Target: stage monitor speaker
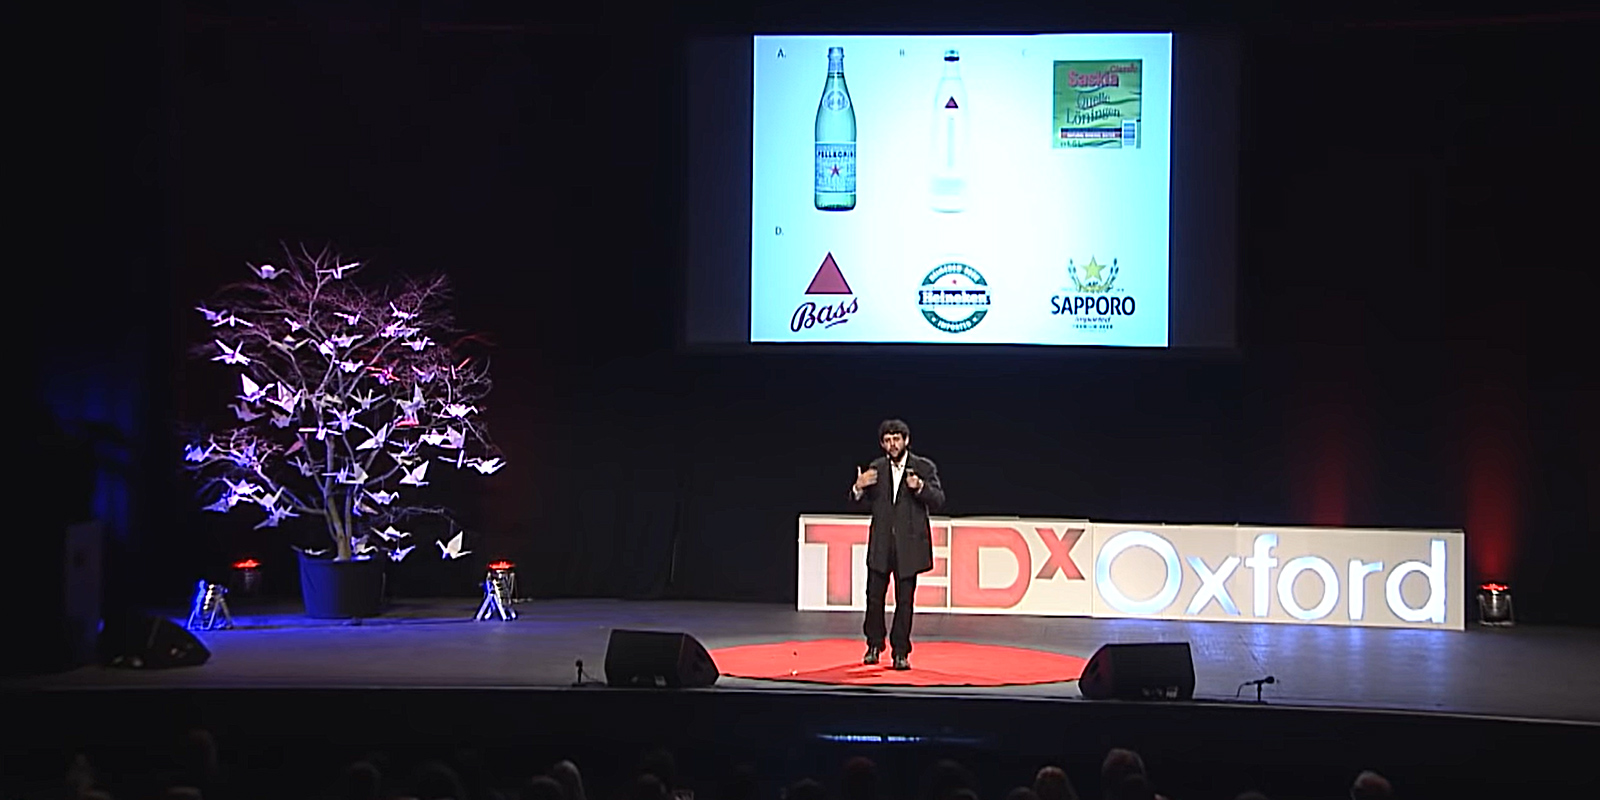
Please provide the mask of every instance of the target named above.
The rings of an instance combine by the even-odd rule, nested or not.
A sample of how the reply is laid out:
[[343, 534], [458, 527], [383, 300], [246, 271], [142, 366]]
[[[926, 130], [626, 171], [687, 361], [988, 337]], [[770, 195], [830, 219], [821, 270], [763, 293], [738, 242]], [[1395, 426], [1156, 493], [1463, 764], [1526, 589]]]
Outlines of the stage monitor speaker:
[[693, 637], [683, 633], [615, 629], [611, 632], [604, 664], [607, 684], [614, 687], [659, 687], [682, 688], [708, 687], [716, 683], [719, 676], [718, 669], [707, 650]]
[[153, 616], [133, 616], [115, 620], [107, 620], [99, 641], [101, 662], [106, 666], [147, 669], [203, 665], [209, 660], [211, 653], [191, 632], [169, 619]]
[[1089, 659], [1079, 680], [1080, 693], [1087, 699], [1152, 700], [1188, 700], [1193, 698], [1195, 677], [1190, 646], [1187, 642], [1170, 643], [1109, 644], [1103, 646]]

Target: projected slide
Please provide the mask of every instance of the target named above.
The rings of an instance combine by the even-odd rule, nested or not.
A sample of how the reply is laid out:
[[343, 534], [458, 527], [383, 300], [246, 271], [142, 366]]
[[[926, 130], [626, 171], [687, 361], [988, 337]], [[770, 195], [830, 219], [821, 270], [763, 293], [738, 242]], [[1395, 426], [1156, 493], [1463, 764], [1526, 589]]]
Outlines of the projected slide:
[[1000, 36], [759, 36], [754, 38], [750, 337], [752, 342], [963, 343], [1167, 347], [1168, 342], [1171, 35], [1167, 34], [1076, 34]]

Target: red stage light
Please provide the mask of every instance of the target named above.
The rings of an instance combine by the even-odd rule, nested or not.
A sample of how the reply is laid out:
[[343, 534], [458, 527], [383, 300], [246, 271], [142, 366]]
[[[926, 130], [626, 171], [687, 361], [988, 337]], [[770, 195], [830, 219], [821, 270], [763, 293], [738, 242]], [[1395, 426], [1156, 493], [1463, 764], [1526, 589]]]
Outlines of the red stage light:
[[253, 558], [243, 558], [232, 563], [233, 577], [230, 582], [232, 590], [241, 595], [254, 595], [259, 592], [262, 582], [261, 562]]
[[494, 616], [506, 621], [514, 620], [517, 615], [511, 605], [514, 601], [516, 576], [513, 570], [514, 564], [508, 560], [500, 559], [488, 564], [488, 573], [483, 583], [485, 593], [483, 601], [476, 615], [477, 620], [487, 620]]
[[1510, 626], [1514, 624], [1514, 616], [1512, 600], [1508, 585], [1496, 582], [1487, 582], [1480, 585], [1477, 596], [1481, 622], [1487, 626]]

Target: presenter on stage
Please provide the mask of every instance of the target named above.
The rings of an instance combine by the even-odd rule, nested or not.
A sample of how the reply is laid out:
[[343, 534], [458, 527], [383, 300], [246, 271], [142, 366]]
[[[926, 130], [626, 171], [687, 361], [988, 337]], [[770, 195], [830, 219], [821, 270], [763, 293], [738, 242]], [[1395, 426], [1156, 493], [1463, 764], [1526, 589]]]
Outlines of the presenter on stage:
[[892, 630], [886, 631], [892, 651], [892, 669], [910, 670], [911, 633], [917, 575], [932, 568], [932, 547], [929, 514], [942, 508], [945, 497], [933, 460], [910, 453], [910, 431], [905, 422], [893, 418], [879, 424], [879, 441], [886, 455], [873, 460], [865, 469], [859, 468], [850, 495], [853, 504], [870, 507], [871, 521], [867, 552], [868, 575], [864, 632], [867, 643], [863, 664], [878, 664], [884, 647], [886, 591], [893, 575], [896, 603]]

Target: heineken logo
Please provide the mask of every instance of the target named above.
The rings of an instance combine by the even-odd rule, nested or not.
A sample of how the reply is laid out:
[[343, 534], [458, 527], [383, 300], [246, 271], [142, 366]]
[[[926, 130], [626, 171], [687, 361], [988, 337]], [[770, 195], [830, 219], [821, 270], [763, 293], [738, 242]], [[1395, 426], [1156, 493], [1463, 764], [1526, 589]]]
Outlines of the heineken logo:
[[947, 333], [962, 333], [976, 326], [987, 315], [991, 301], [987, 281], [979, 271], [969, 265], [956, 261], [948, 261], [937, 266], [922, 279], [918, 294], [918, 307], [925, 319], [936, 328]]

